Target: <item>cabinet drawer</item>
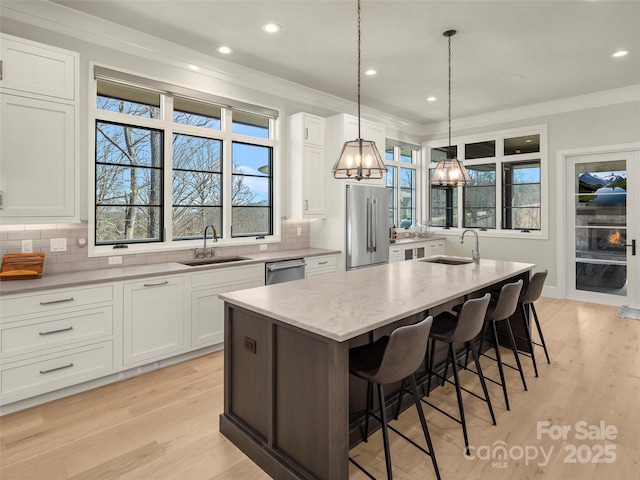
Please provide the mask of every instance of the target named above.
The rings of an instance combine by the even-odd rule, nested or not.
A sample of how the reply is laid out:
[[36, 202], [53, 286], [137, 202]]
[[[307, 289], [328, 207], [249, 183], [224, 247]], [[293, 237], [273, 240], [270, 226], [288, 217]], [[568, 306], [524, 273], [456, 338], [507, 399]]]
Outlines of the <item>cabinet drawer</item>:
[[220, 284], [225, 284], [242, 283], [246, 281], [250, 281], [260, 279], [264, 280], [264, 264], [258, 264], [232, 268], [216, 269], [200, 273], [194, 273], [192, 276], [192, 288], [196, 288], [206, 286]]
[[305, 260], [307, 265], [306, 270], [323, 269], [337, 266], [337, 255], [328, 255], [330, 256], [307, 257]]
[[83, 310], [24, 321], [5, 324], [0, 332], [0, 352], [3, 356], [16, 355], [62, 346], [111, 335], [113, 331], [113, 307], [109, 306], [97, 309]]
[[102, 343], [81, 347], [56, 354], [41, 356], [26, 361], [9, 364], [5, 364], [1, 372], [2, 403], [8, 400], [12, 401], [40, 394], [79, 383], [110, 374], [113, 369], [113, 348], [111, 340]]
[[429, 242], [428, 245], [428, 256], [441, 255], [445, 254], [445, 241], [443, 240], [439, 240], [437, 241]]
[[113, 301], [113, 287], [110, 285], [105, 285], [83, 289], [77, 289], [55, 290], [43, 293], [15, 298], [4, 299], [0, 301], [0, 309], [2, 312], [3, 320], [10, 316], [35, 313], [43, 313], [60, 309], [88, 305], [101, 302]]

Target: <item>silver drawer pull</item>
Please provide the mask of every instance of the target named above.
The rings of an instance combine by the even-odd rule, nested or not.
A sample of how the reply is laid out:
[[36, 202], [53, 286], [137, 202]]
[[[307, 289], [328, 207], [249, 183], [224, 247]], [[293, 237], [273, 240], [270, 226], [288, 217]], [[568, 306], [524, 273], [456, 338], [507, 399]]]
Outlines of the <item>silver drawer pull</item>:
[[72, 297], [64, 299], [50, 301], [42, 302], [40, 302], [40, 305], [48, 305], [60, 303], [69, 302], [73, 301], [75, 299]]
[[74, 366], [73, 362], [72, 364], [71, 362], [70, 364], [46, 370], [40, 370], [39, 374], [45, 374], [60, 370], [70, 368]]
[[42, 336], [58, 333], [68, 331], [74, 330], [72, 326], [69, 327], [51, 331], [43, 332], [39, 332], [39, 335]]
[[169, 284], [169, 281], [165, 281], [163, 282], [156, 283], [152, 283], [146, 284], [148, 283], [143, 284], [145, 288], [146, 287], [159, 286]]
[[324, 265], [328, 263], [328, 261], [321, 261], [323, 262], [318, 262], [318, 265]]

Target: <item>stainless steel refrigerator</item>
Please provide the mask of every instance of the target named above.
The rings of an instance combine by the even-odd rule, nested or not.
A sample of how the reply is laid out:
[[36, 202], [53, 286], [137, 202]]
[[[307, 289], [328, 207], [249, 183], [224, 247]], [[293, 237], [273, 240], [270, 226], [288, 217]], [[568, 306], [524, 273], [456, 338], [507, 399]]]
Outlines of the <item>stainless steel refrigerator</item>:
[[387, 188], [381, 187], [351, 185], [346, 185], [346, 264], [347, 270], [388, 263], [389, 255], [389, 227], [388, 223], [389, 201]]

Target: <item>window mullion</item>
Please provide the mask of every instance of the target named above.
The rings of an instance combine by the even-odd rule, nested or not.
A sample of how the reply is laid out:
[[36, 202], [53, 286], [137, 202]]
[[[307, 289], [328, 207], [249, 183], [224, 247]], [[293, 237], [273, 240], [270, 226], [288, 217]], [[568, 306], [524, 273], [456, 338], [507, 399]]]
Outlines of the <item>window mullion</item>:
[[161, 95], [161, 115], [163, 123], [164, 133], [164, 168], [163, 203], [164, 235], [165, 233], [164, 242], [168, 244], [172, 244], [173, 234], [173, 153], [172, 149], [173, 141], [173, 127], [172, 123], [173, 101], [172, 97], [165, 95]]
[[232, 111], [229, 109], [224, 109], [224, 121], [222, 127], [225, 134], [225, 139], [223, 143], [222, 174], [222, 196], [223, 202], [222, 221], [224, 234], [223, 238], [232, 238], [232, 189], [233, 181], [232, 168], [233, 164], [232, 153], [232, 141], [231, 137], [232, 123]]

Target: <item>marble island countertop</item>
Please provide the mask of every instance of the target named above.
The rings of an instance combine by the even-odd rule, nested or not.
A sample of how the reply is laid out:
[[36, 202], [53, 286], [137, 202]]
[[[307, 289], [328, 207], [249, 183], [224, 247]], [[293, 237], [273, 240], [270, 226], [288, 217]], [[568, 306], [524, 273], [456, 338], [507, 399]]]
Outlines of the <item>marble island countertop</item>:
[[190, 266], [177, 262], [172, 262], [104, 268], [100, 269], [51, 274], [46, 274], [46, 268], [41, 279], [2, 281], [0, 285], [0, 295], [20, 293], [50, 289], [124, 280], [128, 280], [159, 275], [181, 274], [214, 269], [229, 268], [267, 262], [334, 254], [339, 254], [340, 251], [315, 248], [288, 250], [242, 255], [245, 260], [207, 265]]
[[229, 303], [339, 342], [345, 341], [393, 322], [436, 306], [533, 269], [534, 264], [483, 259], [477, 264], [450, 265], [426, 262], [423, 258], [410, 261], [400, 262], [279, 284], [223, 294], [219, 297]]

